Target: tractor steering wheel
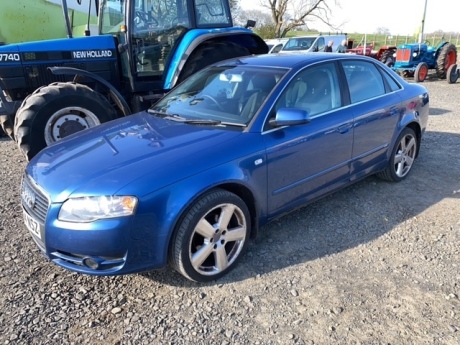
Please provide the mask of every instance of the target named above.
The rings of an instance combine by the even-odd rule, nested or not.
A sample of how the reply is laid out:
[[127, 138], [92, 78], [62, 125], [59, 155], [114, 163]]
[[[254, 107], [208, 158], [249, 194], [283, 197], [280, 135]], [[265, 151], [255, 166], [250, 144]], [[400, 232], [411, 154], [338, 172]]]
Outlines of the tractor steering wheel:
[[157, 26], [159, 25], [158, 20], [149, 13], [141, 10], [136, 10], [135, 13], [134, 21], [137, 29], [147, 29], [150, 25]]

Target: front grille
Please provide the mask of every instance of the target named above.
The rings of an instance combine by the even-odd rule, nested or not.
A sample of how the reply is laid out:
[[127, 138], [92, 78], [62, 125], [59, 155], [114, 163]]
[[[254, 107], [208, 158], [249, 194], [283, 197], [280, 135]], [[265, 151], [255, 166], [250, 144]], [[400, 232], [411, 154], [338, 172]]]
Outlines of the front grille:
[[35, 218], [43, 225], [44, 225], [49, 206], [49, 200], [45, 193], [41, 190], [35, 182], [25, 173], [22, 180], [21, 189], [21, 199], [23, 207], [27, 210], [29, 214]]
[[408, 62], [410, 59], [411, 54], [411, 50], [409, 49], [398, 49], [397, 52], [396, 57], [396, 61]]
[[54, 63], [47, 65], [32, 65], [24, 67], [24, 73], [27, 84], [28, 90], [34, 90], [44, 85], [50, 84], [54, 82], [66, 82], [66, 76], [62, 75], [54, 75], [47, 67], [57, 67], [63, 65]]

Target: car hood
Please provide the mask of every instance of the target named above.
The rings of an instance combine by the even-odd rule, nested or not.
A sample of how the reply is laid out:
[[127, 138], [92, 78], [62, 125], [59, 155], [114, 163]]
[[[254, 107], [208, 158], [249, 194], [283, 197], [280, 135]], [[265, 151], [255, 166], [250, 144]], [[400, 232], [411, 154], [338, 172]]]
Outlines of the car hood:
[[235, 140], [242, 135], [241, 129], [232, 130], [209, 126], [189, 125], [159, 118], [144, 112], [100, 125], [71, 136], [45, 148], [30, 161], [26, 169], [27, 173], [45, 190], [52, 202], [63, 202], [71, 195], [75, 197], [87, 195], [109, 195], [114, 194], [123, 187], [147, 175], [154, 176], [149, 182], [147, 190], [139, 191], [146, 194], [169, 184], [230, 160], [236, 153], [227, 152], [222, 155], [221, 147]]

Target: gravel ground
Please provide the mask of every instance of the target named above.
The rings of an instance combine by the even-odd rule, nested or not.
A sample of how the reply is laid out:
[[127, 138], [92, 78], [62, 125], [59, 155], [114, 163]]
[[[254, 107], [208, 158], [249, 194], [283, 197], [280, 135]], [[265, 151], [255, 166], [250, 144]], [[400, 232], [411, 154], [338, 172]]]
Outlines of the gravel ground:
[[207, 284], [195, 284], [168, 270], [117, 277], [92, 277], [69, 272], [47, 261], [39, 252], [22, 223], [18, 189], [21, 174], [26, 163], [11, 140], [0, 138], [0, 249], [0, 343], [5, 344], [399, 344], [460, 344], [460, 154], [460, 83], [450, 85], [445, 81], [425, 81], [431, 97], [430, 121], [420, 156], [409, 177], [401, 183], [394, 184], [371, 177], [353, 186], [286, 216], [262, 228], [258, 239], [252, 242], [237, 268], [221, 280]]

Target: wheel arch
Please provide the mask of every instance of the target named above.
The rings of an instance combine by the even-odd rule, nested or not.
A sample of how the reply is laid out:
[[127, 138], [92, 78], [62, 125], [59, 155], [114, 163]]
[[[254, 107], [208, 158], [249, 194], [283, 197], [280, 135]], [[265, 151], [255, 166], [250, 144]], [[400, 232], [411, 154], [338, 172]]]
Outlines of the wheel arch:
[[60, 75], [75, 75], [74, 82], [78, 83], [79, 76], [83, 76], [89, 78], [93, 80], [97, 83], [101, 85], [106, 89], [121, 112], [125, 116], [133, 114], [128, 104], [124, 98], [121, 94], [111, 83], [92, 72], [71, 67], [49, 67], [49, 69], [53, 74]]
[[241, 198], [248, 208], [250, 215], [251, 225], [250, 234], [250, 238], [254, 239], [257, 235], [259, 226], [259, 212], [257, 206], [257, 200], [250, 188], [237, 181], [224, 181], [226, 182], [212, 184], [195, 195], [185, 203], [183, 204], [178, 213], [178, 217], [176, 217], [171, 227], [172, 230], [169, 234], [167, 241], [168, 246], [167, 248], [166, 257], [170, 257], [172, 242], [174, 234], [184, 218], [197, 201], [207, 194], [212, 192], [212, 191], [221, 189], [232, 193]]
[[416, 157], [418, 157], [420, 150], [422, 134], [421, 127], [419, 123], [415, 122], [410, 122], [403, 128], [408, 128], [412, 129], [415, 133], [417, 138], [417, 148]]
[[186, 33], [177, 47], [171, 59], [168, 70], [164, 80], [164, 84], [163, 88], [166, 90], [172, 89], [176, 84], [185, 65], [188, 60], [196, 50], [202, 47], [222, 42], [231, 42], [240, 45], [248, 50], [250, 54], [263, 54], [268, 53], [268, 46], [262, 38], [251, 31], [247, 29], [239, 28], [230, 28], [226, 30], [222, 29], [218, 30], [214, 29], [201, 29], [191, 30]]

